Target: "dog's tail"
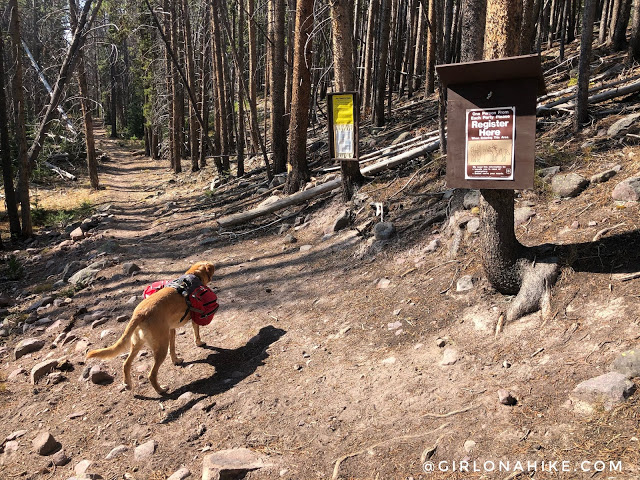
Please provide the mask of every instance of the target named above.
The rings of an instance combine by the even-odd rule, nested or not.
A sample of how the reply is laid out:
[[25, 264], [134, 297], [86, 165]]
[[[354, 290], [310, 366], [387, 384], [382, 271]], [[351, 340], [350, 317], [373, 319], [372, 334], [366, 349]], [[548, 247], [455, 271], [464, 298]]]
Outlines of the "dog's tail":
[[109, 347], [89, 351], [86, 356], [87, 359], [92, 358], [107, 359], [112, 358], [122, 353], [126, 352], [130, 344], [132, 335], [133, 335], [139, 323], [136, 318], [133, 318], [127, 325], [122, 335], [114, 344]]

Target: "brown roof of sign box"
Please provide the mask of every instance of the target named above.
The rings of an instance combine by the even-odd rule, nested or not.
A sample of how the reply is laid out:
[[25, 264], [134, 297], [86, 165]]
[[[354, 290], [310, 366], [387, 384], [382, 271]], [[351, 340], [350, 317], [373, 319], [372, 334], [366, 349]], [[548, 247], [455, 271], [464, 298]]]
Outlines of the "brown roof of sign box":
[[485, 60], [453, 64], [437, 65], [436, 69], [442, 84], [446, 87], [454, 85], [526, 78], [537, 78], [537, 96], [544, 95], [546, 90], [539, 54], [512, 57], [508, 57], [494, 60]]

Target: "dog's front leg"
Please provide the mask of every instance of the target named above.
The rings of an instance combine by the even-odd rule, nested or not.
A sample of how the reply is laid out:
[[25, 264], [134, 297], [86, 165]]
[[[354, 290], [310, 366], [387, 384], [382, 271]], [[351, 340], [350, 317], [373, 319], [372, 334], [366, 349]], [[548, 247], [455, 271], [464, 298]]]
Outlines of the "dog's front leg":
[[195, 344], [200, 347], [206, 344], [202, 341], [200, 337], [199, 326], [198, 324], [192, 321], [191, 323], [193, 328], [194, 334]]
[[172, 361], [174, 365], [178, 365], [184, 362], [182, 358], [177, 356], [176, 353], [175, 343], [176, 335], [176, 330], [171, 328], [170, 333], [170, 339], [169, 350]]

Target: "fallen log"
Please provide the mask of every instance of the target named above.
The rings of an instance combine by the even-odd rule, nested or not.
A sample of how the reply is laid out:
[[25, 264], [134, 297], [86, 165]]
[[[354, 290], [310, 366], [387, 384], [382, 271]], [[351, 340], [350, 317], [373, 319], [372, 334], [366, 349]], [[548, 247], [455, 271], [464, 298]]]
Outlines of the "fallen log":
[[[614, 98], [630, 94], [640, 90], [640, 82], [634, 82], [634, 83], [603, 92], [596, 95], [591, 95], [588, 99], [588, 104], [602, 102]], [[571, 95], [537, 107], [537, 115], [556, 110], [570, 109], [575, 107], [575, 95]], [[590, 90], [590, 94], [630, 80], [625, 78], [625, 80], [619, 81]], [[633, 78], [635, 79], [640, 78], [638, 76]]]
[[60, 175], [63, 179], [67, 179], [72, 181], [76, 181], [77, 177], [74, 175], [50, 163], [46, 161], [43, 164], [52, 170]]
[[[331, 191], [340, 188], [342, 183], [341, 177], [316, 186], [304, 191], [296, 193], [278, 200], [273, 203], [246, 211], [222, 217], [216, 221], [221, 228], [227, 228], [239, 225], [290, 206], [305, 202], [317, 196]], [[400, 165], [408, 161], [438, 149], [440, 142], [437, 140], [429, 144], [418, 147], [386, 160], [363, 168], [361, 172], [363, 175], [372, 174]]]

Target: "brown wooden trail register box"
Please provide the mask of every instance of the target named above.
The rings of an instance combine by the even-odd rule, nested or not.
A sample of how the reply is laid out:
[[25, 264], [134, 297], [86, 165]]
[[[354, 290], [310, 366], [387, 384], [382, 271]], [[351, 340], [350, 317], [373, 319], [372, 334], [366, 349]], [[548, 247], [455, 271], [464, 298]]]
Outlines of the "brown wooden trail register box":
[[538, 54], [494, 60], [471, 62], [435, 66], [441, 83], [447, 90], [448, 101], [447, 112], [447, 186], [454, 188], [485, 189], [533, 189], [534, 175], [536, 112], [536, 97], [546, 92]]

